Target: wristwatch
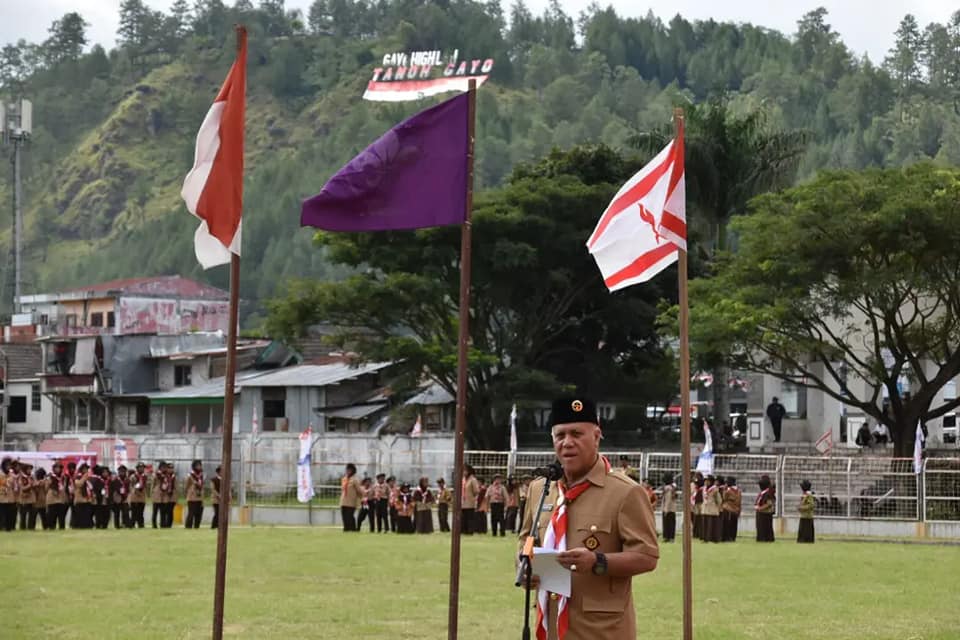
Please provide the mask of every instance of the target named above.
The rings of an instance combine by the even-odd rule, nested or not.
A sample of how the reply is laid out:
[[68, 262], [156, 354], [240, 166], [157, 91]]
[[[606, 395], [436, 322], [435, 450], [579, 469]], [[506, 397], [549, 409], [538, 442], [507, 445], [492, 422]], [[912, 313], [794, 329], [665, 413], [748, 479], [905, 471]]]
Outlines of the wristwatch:
[[592, 569], [592, 574], [599, 576], [603, 576], [607, 574], [608, 565], [607, 564], [607, 560], [605, 554], [599, 552], [595, 552], [596, 561], [594, 566]]

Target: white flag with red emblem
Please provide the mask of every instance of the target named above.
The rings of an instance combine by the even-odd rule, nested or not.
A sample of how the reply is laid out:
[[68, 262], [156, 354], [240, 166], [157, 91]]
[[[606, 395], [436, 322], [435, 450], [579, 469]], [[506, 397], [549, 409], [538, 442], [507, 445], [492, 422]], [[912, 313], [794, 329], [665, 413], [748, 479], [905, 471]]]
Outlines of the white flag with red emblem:
[[678, 259], [678, 249], [686, 249], [686, 230], [683, 133], [670, 142], [656, 157], [621, 187], [605, 211], [588, 241], [587, 246], [601, 271], [605, 283], [610, 292], [649, 280]]
[[184, 180], [181, 194], [189, 211], [202, 221], [195, 234], [195, 254], [203, 269], [231, 262], [231, 254], [240, 255], [244, 152], [245, 95], [247, 50], [246, 31], [240, 30], [240, 44], [236, 59], [213, 104], [204, 119], [196, 139], [195, 164]]

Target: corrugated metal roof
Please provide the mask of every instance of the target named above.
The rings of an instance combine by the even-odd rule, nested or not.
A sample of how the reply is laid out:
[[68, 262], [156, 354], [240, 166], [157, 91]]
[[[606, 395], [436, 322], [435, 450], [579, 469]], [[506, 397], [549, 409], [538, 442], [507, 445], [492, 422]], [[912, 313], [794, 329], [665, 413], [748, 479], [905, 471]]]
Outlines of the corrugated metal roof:
[[[147, 398], [158, 404], [171, 403], [208, 398], [223, 399], [225, 391], [225, 379], [221, 377], [211, 379], [205, 383], [179, 387], [164, 391], [153, 391], [140, 394], [128, 394], [124, 397]], [[236, 387], [241, 387], [243, 382], [265, 374], [261, 371], [242, 371], [236, 373]]]
[[219, 300], [228, 300], [230, 295], [227, 291], [177, 275], [167, 276], [132, 278], [109, 281], [92, 285], [69, 289], [63, 293], [80, 292], [157, 296], [173, 296], [177, 297]]
[[358, 420], [369, 416], [387, 407], [385, 402], [380, 404], [364, 405], [352, 406], [339, 409], [324, 411], [324, 415], [328, 418], [337, 418], [351, 420]]
[[346, 363], [339, 363], [320, 365], [300, 365], [283, 369], [262, 375], [242, 383], [240, 387], [320, 387], [351, 379], [378, 371], [392, 365], [392, 362], [375, 362], [361, 365], [356, 367]]
[[[7, 343], [0, 346], [9, 364], [9, 370], [7, 374], [8, 380], [37, 379], [43, 368], [42, 359], [42, 348], [40, 344], [32, 343]], [[0, 357], [0, 371], [3, 367], [3, 361]]]
[[455, 402], [455, 398], [445, 389], [437, 383], [433, 383], [423, 391], [407, 400], [404, 405], [440, 405], [449, 404]]

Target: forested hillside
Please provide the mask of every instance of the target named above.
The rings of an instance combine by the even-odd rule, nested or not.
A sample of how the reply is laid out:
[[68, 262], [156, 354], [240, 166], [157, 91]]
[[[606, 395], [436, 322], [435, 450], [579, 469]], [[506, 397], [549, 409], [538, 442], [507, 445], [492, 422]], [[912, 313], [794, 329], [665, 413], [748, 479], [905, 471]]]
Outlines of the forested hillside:
[[[283, 0], [238, 1], [230, 8], [218, 0], [177, 1], [167, 15], [147, 8], [141, 0], [123, 0], [117, 49], [88, 46], [82, 14], [71, 13], [52, 24], [47, 41], [6, 43], [0, 56], [0, 95], [29, 97], [34, 102], [34, 139], [25, 153], [25, 293], [120, 277], [178, 273], [226, 286], [225, 268], [202, 274], [192, 254], [194, 224], [178, 197], [181, 180], [191, 165], [195, 134], [234, 55], [232, 24], [242, 21], [250, 30], [246, 182], [242, 295], [254, 305], [281, 292], [291, 277], [331, 278], [340, 275], [311, 244], [312, 232], [299, 229], [299, 201], [317, 191], [331, 173], [390, 126], [424, 105], [368, 103], [359, 98], [376, 62], [391, 51], [459, 49], [466, 56], [496, 58], [492, 80], [480, 90], [478, 109], [477, 187], [498, 186], [517, 164], [580, 142], [595, 141], [623, 149], [635, 133], [668, 123], [672, 106], [700, 102], [716, 92], [728, 92], [734, 110], [764, 109], [772, 127], [808, 130], [810, 142], [800, 166], [800, 181], [822, 168], [900, 165], [927, 158], [955, 165], [960, 159], [960, 12], [947, 24], [922, 26], [906, 15], [888, 58], [879, 65], [854, 57], [830, 26], [824, 9], [799, 17], [795, 34], [783, 34], [758, 26], [688, 21], [679, 15], [666, 24], [655, 17], [625, 18], [598, 6], [579, 16], [566, 15], [555, 1], [543, 15], [533, 15], [520, 0], [505, 14], [498, 2], [399, 0], [316, 0], [307, 15], [285, 10]], [[12, 260], [6, 260], [0, 300], [9, 307]], [[0, 176], [0, 202], [11, 202], [10, 172]], [[0, 232], [3, 254], [9, 253], [10, 231]]]

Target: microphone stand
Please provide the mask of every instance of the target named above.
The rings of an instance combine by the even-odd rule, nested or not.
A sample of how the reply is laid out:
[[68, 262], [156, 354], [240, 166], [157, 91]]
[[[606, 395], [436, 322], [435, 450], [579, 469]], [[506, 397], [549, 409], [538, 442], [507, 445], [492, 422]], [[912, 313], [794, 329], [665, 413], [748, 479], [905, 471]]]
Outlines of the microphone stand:
[[525, 605], [524, 624], [522, 634], [522, 640], [530, 640], [531, 636], [530, 627], [530, 620], [532, 581], [532, 571], [533, 549], [541, 544], [540, 535], [540, 522], [545, 501], [550, 491], [551, 481], [550, 476], [546, 476], [542, 492], [540, 496], [535, 518], [532, 521], [532, 528], [525, 541], [521, 557], [521, 561], [515, 585], [519, 587], [525, 578]]

